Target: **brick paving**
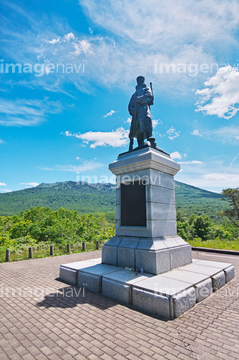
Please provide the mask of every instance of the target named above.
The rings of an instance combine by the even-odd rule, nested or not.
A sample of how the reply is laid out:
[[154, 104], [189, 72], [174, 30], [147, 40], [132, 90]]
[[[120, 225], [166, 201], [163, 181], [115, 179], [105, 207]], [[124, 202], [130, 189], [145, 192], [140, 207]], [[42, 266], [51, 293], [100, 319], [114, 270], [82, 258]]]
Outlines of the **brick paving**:
[[127, 359], [132, 360], [142, 359], [147, 360], [205, 359], [212, 360], [239, 359], [239, 256], [193, 252], [194, 258], [232, 263], [235, 267], [236, 277], [231, 282], [176, 320], [166, 321], [158, 317], [136, 311], [133, 307], [119, 304], [103, 295], [80, 291], [77, 287], [69, 286], [57, 280], [60, 264], [100, 257], [100, 251], [68, 255], [51, 258], [36, 259], [12, 263], [0, 263], [0, 360], [10, 359], [39, 360], [51, 359], [56, 360], [84, 359], [95, 360]]

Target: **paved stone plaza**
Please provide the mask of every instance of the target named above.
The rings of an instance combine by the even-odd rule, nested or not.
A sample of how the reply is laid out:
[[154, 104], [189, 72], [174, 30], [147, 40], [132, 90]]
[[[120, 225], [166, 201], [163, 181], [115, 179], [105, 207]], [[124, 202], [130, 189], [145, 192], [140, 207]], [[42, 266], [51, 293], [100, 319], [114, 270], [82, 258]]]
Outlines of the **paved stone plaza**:
[[193, 258], [232, 263], [235, 268], [236, 276], [232, 281], [177, 319], [168, 321], [139, 312], [132, 307], [118, 304], [114, 301], [102, 295], [93, 293], [58, 281], [59, 269], [60, 264], [96, 258], [102, 256], [100, 251], [62, 256], [52, 258], [36, 259], [20, 262], [0, 264], [0, 276], [1, 280], [0, 289], [0, 359], [40, 359], [70, 359], [106, 359], [149, 359], [239, 359], [239, 256], [193, 252]]

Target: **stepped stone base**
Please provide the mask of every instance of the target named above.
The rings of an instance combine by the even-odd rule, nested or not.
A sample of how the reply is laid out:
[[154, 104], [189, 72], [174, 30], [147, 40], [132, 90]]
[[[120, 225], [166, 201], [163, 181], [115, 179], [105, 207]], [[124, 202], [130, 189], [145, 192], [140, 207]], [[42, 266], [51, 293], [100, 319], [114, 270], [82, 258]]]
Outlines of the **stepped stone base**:
[[60, 269], [59, 278], [63, 281], [69, 284], [73, 285], [77, 285], [78, 281], [78, 279], [77, 277], [79, 269], [90, 267], [95, 264], [97, 264], [101, 263], [101, 258], [97, 258], [99, 259], [94, 259], [90, 260], [77, 262], [66, 264], [64, 264], [60, 265]]
[[124, 268], [100, 263], [101, 259], [93, 259], [95, 260], [84, 261], [68, 264], [60, 265], [60, 279], [65, 282], [74, 284], [94, 292], [101, 293], [106, 296], [113, 298], [121, 303], [132, 304], [141, 311], [159, 315], [168, 319], [177, 318], [210, 295], [212, 292], [217, 290], [234, 277], [234, 268], [231, 264], [209, 261], [195, 260], [190, 264], [182, 266], [159, 275], [155, 275], [147, 273], [141, 273], [125, 270]]
[[[160, 315], [166, 318], [176, 318], [210, 295], [214, 291], [218, 290], [234, 277], [234, 267], [230, 264], [196, 260], [192, 263], [192, 255], [191, 246], [177, 235], [174, 176], [180, 169], [180, 165], [174, 162], [168, 154], [158, 148], [148, 145], [136, 150], [119, 155], [117, 160], [109, 165], [111, 172], [116, 175], [116, 235], [105, 244], [102, 249], [102, 262], [97, 260], [61, 265], [60, 270], [60, 278], [64, 281], [94, 292], [101, 293], [125, 304], [132, 304], [140, 310]], [[143, 269], [143, 273], [127, 271], [125, 267], [136, 269]]]
[[167, 236], [159, 238], [149, 239], [151, 238], [141, 238], [126, 236], [115, 236], [108, 241], [102, 248], [102, 263], [122, 267], [132, 267], [137, 269], [142, 266], [146, 273], [155, 274], [160, 274], [192, 262], [192, 257], [191, 246], [180, 237], [176, 235], [177, 236]]

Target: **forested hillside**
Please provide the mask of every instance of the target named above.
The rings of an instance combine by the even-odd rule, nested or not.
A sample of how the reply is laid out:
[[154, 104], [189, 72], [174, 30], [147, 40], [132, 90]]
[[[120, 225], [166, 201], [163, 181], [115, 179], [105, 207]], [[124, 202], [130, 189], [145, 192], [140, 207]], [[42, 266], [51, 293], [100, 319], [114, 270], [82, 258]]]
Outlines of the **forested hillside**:
[[220, 194], [208, 191], [195, 187], [179, 182], [175, 181], [175, 185], [176, 203], [177, 211], [183, 211], [188, 217], [193, 214], [198, 215], [207, 215], [215, 222], [219, 222], [226, 220], [217, 215], [217, 213], [229, 207], [228, 202], [224, 202], [220, 200], [222, 197]]
[[[22, 211], [38, 206], [43, 207], [49, 207], [53, 210], [57, 210], [61, 207], [71, 210], [77, 210], [79, 214], [103, 212], [107, 214], [107, 218], [114, 219], [115, 203], [115, 186], [111, 184], [98, 184], [78, 183], [71, 181], [48, 184], [41, 184], [36, 187], [4, 194], [0, 194], [0, 214], [5, 216], [18, 214]], [[177, 209], [182, 211], [189, 216], [192, 214], [200, 215], [205, 214], [209, 216], [215, 221], [220, 221], [220, 217], [217, 216], [217, 212], [224, 209], [229, 205], [225, 202], [220, 201], [221, 195], [198, 188], [176, 181], [175, 186]]]
[[61, 207], [71, 210], [77, 210], [79, 214], [103, 212], [106, 213], [114, 212], [115, 208], [115, 186], [111, 184], [97, 184], [79, 183], [71, 181], [60, 182], [49, 184], [41, 184], [36, 187], [4, 194], [0, 194], [0, 216], [5, 215], [3, 216], [18, 214], [22, 211], [38, 206], [43, 207], [49, 207], [53, 210], [57, 210]]

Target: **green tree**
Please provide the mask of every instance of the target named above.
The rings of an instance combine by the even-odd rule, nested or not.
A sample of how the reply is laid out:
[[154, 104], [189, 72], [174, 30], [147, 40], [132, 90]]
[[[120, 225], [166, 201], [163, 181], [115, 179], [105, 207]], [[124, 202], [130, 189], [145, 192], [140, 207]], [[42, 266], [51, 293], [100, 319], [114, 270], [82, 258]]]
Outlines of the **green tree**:
[[205, 215], [201, 215], [203, 216], [196, 216], [192, 222], [193, 236], [201, 238], [202, 240], [206, 240], [209, 239], [211, 231], [212, 227], [213, 229], [213, 224], [211, 219], [207, 216]]
[[28, 221], [21, 220], [23, 219], [17, 218], [19, 219], [15, 219], [14, 222], [9, 230], [9, 232], [11, 239], [19, 238], [28, 235], [29, 231], [29, 229], [32, 225], [32, 222], [27, 220]]
[[192, 228], [190, 224], [186, 215], [181, 211], [177, 211], [177, 217], [176, 215], [177, 225], [177, 231], [178, 235], [182, 237], [185, 240], [191, 240], [192, 238]]
[[183, 211], [179, 210], [178, 212], [177, 210], [176, 219], [178, 222], [183, 222], [187, 221], [187, 217]]
[[72, 243], [81, 241], [92, 242], [97, 240], [103, 243], [114, 235], [114, 224], [111, 223], [106, 219], [105, 214], [98, 214], [95, 216], [92, 214], [88, 214], [79, 216], [78, 212], [74, 210], [70, 210], [62, 208], [54, 211], [49, 208], [35, 207], [21, 212], [20, 216], [15, 215], [11, 217], [0, 217], [0, 245], [5, 244], [8, 239], [23, 243], [25, 240], [28, 244], [30, 239], [36, 240], [38, 242], [44, 242], [49, 241], [60, 244], [68, 242]]
[[239, 188], [233, 189], [234, 188], [223, 189], [222, 194], [223, 198], [220, 200], [229, 202], [230, 208], [230, 209], [222, 211], [220, 214], [220, 215], [225, 216], [237, 227], [239, 228]]

